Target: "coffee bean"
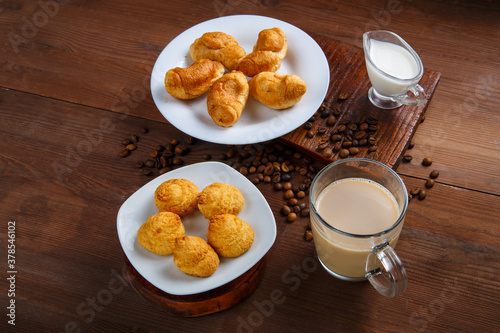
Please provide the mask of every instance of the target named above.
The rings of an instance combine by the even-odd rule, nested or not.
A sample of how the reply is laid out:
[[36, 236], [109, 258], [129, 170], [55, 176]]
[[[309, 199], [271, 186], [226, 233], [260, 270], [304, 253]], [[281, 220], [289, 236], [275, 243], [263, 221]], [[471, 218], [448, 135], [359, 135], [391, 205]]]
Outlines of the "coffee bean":
[[308, 132], [307, 130], [306, 136], [309, 138], [313, 138], [315, 134], [314, 131], [310, 130]]
[[366, 136], [366, 132], [364, 131], [357, 131], [354, 136], [354, 138], [358, 140], [362, 139]]
[[283, 189], [283, 185], [280, 183], [275, 183], [274, 188], [276, 189], [274, 190], [281, 191]]
[[293, 186], [290, 182], [286, 182], [283, 186], [283, 189], [287, 191], [292, 189], [293, 187]]
[[412, 149], [414, 147], [415, 143], [412, 141], [411, 141], [408, 146], [408, 149]]
[[418, 199], [420, 200], [424, 200], [426, 197], [426, 191], [422, 189], [418, 194]]
[[264, 179], [264, 175], [262, 173], [258, 173], [257, 176], [257, 178], [260, 180], [258, 181], [263, 181]]
[[338, 96], [338, 100], [342, 100], [341, 101], [345, 100], [350, 96], [346, 93], [342, 93]]
[[239, 171], [242, 175], [247, 176], [248, 174], [248, 168], [244, 166], [243, 166], [239, 168]]
[[288, 200], [289, 199], [295, 196], [294, 192], [291, 190], [287, 190], [284, 195], [284, 198]]
[[148, 176], [152, 174], [152, 171], [149, 169], [142, 169], [142, 171], [143, 175]]
[[327, 149], [329, 143], [325, 141], [320, 141], [318, 145], [318, 149], [322, 150]]
[[196, 140], [194, 137], [190, 136], [187, 138], [187, 143], [189, 144], [193, 144], [197, 141]]
[[305, 217], [309, 216], [310, 212], [310, 209], [308, 208], [303, 208], [301, 211], [300, 215], [303, 217]]
[[139, 137], [137, 135], [132, 134], [129, 138], [132, 143], [136, 143], [139, 142]]
[[291, 197], [288, 201], [288, 204], [291, 206], [296, 206], [298, 203], [298, 198], [297, 200], [294, 196], [292, 199]]
[[433, 179], [434, 179], [438, 178], [439, 174], [439, 171], [437, 170], [433, 170], [430, 174], [430, 178]]
[[326, 133], [327, 129], [324, 127], [320, 127], [319, 129], [318, 127], [317, 133], [321, 135], [325, 133]]
[[337, 119], [336, 118], [334, 115], [329, 115], [326, 121], [327, 125], [331, 126], [335, 124]]
[[359, 153], [360, 152], [359, 148], [355, 147], [351, 147], [347, 150], [349, 150], [350, 155], [355, 155]]
[[263, 181], [267, 183], [270, 183], [271, 181], [271, 177], [269, 176], [264, 176]]
[[369, 127], [368, 123], [364, 122], [359, 125], [359, 130], [361, 131], [365, 131], [365, 132], [367, 131]]
[[342, 158], [344, 158], [348, 156], [349, 156], [350, 153], [348, 149], [341, 149], [339, 152], [339, 156]]
[[366, 119], [366, 123], [368, 123], [370, 125], [376, 125], [378, 123], [378, 119], [374, 117], [369, 117]]
[[181, 159], [176, 157], [176, 159], [175, 157], [172, 161], [172, 164], [178, 166], [184, 164], [184, 161]]
[[203, 160], [207, 161], [212, 159], [210, 158], [212, 158], [210, 154], [205, 154], [202, 156]]
[[149, 132], [149, 129], [145, 127], [142, 127], [141, 129], [141, 133], [145, 134]]
[[422, 161], [422, 165], [426, 166], [430, 166], [432, 164], [432, 160], [428, 157], [425, 157]]
[[118, 156], [124, 158], [128, 156], [129, 156], [130, 152], [130, 150], [125, 147], [123, 148], [121, 148], [118, 152]]
[[131, 139], [126, 139], [122, 140], [122, 145], [127, 146], [127, 145], [133, 143], [129, 140]]
[[410, 190], [410, 194], [413, 196], [417, 196], [420, 192], [422, 190], [418, 187], [415, 187]]
[[281, 209], [281, 213], [285, 216], [287, 216], [291, 211], [292, 213], [292, 209], [287, 205], [283, 205]]
[[306, 230], [305, 234], [304, 235], [305, 240], [308, 241], [312, 241], [313, 239], [313, 235], [311, 231], [312, 230]]
[[293, 212], [292, 212], [288, 214], [286, 218], [288, 222], [292, 222], [296, 220], [297, 219], [297, 215]]
[[180, 144], [176, 146], [174, 150], [175, 153], [182, 156], [183, 155], [187, 154], [187, 153], [189, 149], [187, 146], [181, 145]]
[[296, 195], [297, 197], [297, 198], [301, 199], [305, 197], [305, 192], [303, 190], [299, 190], [301, 191], [298, 191]]
[[413, 158], [411, 155], [404, 155], [403, 158], [403, 162], [409, 163]]
[[137, 148], [138, 147], [134, 144], [129, 144], [126, 146], [126, 150], [127, 149], [130, 151], [136, 150]]
[[151, 159], [149, 159], [145, 161], [144, 164], [145, 166], [150, 168], [155, 166], [155, 161]]
[[170, 143], [174, 146], [178, 145], [180, 143], [179, 140], [175, 139], [172, 139]]
[[155, 150], [151, 152], [150, 152], [149, 156], [152, 158], [156, 158], [158, 156], [158, 152], [159, 151]]
[[344, 148], [348, 148], [352, 146], [352, 141], [345, 141], [342, 143], [342, 147]]
[[425, 182], [425, 187], [430, 188], [432, 188], [434, 186], [435, 182], [433, 179], [427, 179], [426, 184]]
[[290, 180], [291, 179], [291, 175], [289, 174], [283, 174], [281, 178], [283, 179], [281, 180], [286, 182]]
[[331, 136], [330, 139], [334, 142], [341, 141], [342, 139], [342, 135], [338, 134], [335, 134]]
[[258, 177], [253, 177], [252, 176], [251, 181], [253, 184], [257, 184], [261, 182], [260, 181]]
[[144, 167], [144, 163], [141, 161], [137, 161], [135, 164], [135, 165], [137, 168], [141, 168]]
[[342, 125], [339, 125], [337, 129], [339, 133], [340, 133], [344, 132], [347, 128], [345, 124], [340, 124]]
[[322, 116], [320, 117], [324, 119], [327, 118], [329, 115], [330, 117], [331, 112], [330, 110], [326, 109], [325, 110], [321, 112], [320, 116]]
[[369, 147], [368, 150], [369, 152], [373, 152], [377, 151], [378, 147], [377, 145], [373, 145]]
[[266, 166], [263, 172], [263, 173], [265, 176], [269, 176], [273, 174], [274, 170], [274, 166], [271, 164], [270, 164]]
[[299, 206], [298, 205], [294, 205], [296, 206], [293, 206], [293, 212], [297, 214], [300, 214], [301, 210]]
[[379, 159], [380, 158], [378, 153], [376, 152], [370, 152], [368, 156], [368, 158], [373, 160], [378, 161]]
[[170, 167], [166, 166], [168, 167], [162, 167], [164, 168], [160, 169], [159, 174], [163, 174], [167, 172], [171, 171], [171, 167]]

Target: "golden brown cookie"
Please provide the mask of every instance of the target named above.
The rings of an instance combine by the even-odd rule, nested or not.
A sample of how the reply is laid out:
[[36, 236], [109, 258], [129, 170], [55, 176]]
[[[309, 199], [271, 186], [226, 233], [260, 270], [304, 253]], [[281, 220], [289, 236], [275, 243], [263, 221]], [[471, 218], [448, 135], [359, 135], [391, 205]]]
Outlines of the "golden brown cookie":
[[161, 255], [167, 255], [172, 253], [175, 246], [175, 239], [184, 236], [185, 230], [180, 218], [177, 214], [169, 212], [161, 212], [148, 218], [146, 222], [142, 224], [137, 233], [138, 240], [142, 247], [154, 253]]
[[183, 272], [187, 274], [199, 277], [207, 277], [213, 274], [219, 266], [220, 261], [218, 255], [208, 243], [200, 237], [190, 236], [176, 238], [173, 256], [174, 264]]
[[239, 189], [232, 185], [218, 182], [209, 185], [203, 189], [198, 198], [198, 208], [204, 216], [205, 218], [209, 219], [213, 216], [227, 213], [237, 215], [242, 209], [244, 205], [244, 199]]
[[179, 216], [183, 216], [193, 212], [196, 208], [199, 191], [196, 185], [190, 181], [185, 179], [170, 179], [159, 185], [155, 191], [154, 199], [157, 207], [160, 212], [165, 211], [169, 211], [178, 214]]
[[221, 257], [237, 257], [244, 253], [251, 248], [254, 240], [254, 230], [249, 224], [237, 216], [232, 214], [223, 214], [214, 216], [210, 219], [207, 234], [207, 241]]

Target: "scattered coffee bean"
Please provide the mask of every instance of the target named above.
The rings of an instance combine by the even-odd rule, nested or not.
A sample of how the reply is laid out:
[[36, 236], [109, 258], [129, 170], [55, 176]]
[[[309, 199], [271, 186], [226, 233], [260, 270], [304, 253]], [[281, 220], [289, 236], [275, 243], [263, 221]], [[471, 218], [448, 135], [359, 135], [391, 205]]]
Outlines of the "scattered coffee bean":
[[130, 151], [132, 151], [137, 149], [137, 146], [134, 144], [129, 144], [125, 147]]
[[256, 185], [256, 184], [260, 183], [260, 181], [258, 177], [252, 177], [251, 180], [252, 183]]
[[351, 155], [355, 155], [359, 153], [360, 152], [359, 148], [355, 147], [351, 147], [347, 150], [349, 150], [349, 154]]
[[327, 125], [331, 126], [335, 124], [337, 119], [336, 118], [334, 115], [329, 115], [326, 121]]
[[157, 150], [153, 150], [155, 151], [150, 152], [149, 156], [152, 158], [156, 158], [157, 157], [159, 152]]
[[310, 130], [306, 133], [306, 136], [309, 138], [313, 138], [315, 134], [314, 135], [314, 131]]
[[149, 167], [147, 168], [151, 168], [155, 166], [155, 161], [151, 159], [149, 159], [144, 162], [144, 166]]
[[403, 158], [403, 162], [404, 162], [408, 163], [412, 161], [413, 157], [410, 155], [404, 155]]
[[212, 159], [210, 158], [212, 158], [210, 154], [205, 154], [202, 156], [203, 160], [207, 161]]
[[127, 145], [133, 143], [129, 140], [131, 139], [126, 139], [122, 140], [122, 145], [127, 146]]
[[421, 190], [419, 187], [415, 187], [410, 190], [410, 194], [413, 196], [415, 196], [419, 195], [419, 194]]
[[292, 222], [296, 220], [297, 218], [297, 217], [296, 213], [292, 212], [288, 214], [286, 218], [288, 222]]
[[409, 143], [408, 149], [410, 149], [414, 148], [415, 143], [412, 141]]
[[300, 190], [301, 191], [298, 191], [296, 195], [297, 197], [297, 198], [301, 199], [305, 197], [305, 195], [306, 195], [304, 191]]
[[283, 185], [283, 189], [287, 191], [292, 189], [293, 187], [292, 183], [288, 182], [287, 182]]
[[287, 190], [284, 195], [284, 198], [288, 200], [289, 199], [295, 196], [294, 192], [291, 190]]
[[306, 230], [305, 234], [304, 235], [305, 240], [308, 241], [312, 241], [313, 239], [313, 235], [311, 231], [312, 230]]
[[422, 190], [419, 191], [418, 195], [418, 199], [420, 200], [424, 200], [426, 197], [426, 191], [422, 189]]
[[132, 134], [131, 136], [130, 134], [130, 140], [132, 143], [136, 143], [139, 142], [139, 137], [136, 135]]
[[341, 149], [339, 152], [339, 156], [342, 158], [348, 157], [350, 153], [349, 154], [349, 150], [344, 148], [345, 149]]
[[168, 167], [164, 167], [160, 169], [159, 173], [160, 175], [170, 171], [172, 170], [172, 168], [167, 166]]
[[342, 100], [341, 101], [345, 100], [350, 96], [346, 93], [342, 93], [338, 96], [338, 100]]
[[276, 189], [274, 190], [281, 191], [283, 189], [283, 185], [280, 183], [275, 183], [274, 188]]
[[148, 176], [152, 174], [152, 171], [149, 169], [142, 169], [142, 171], [143, 175]]
[[121, 148], [118, 152], [118, 156], [124, 158], [128, 156], [129, 156], [130, 152], [130, 150], [125, 147], [123, 148]]
[[323, 149], [322, 154], [325, 158], [329, 159], [332, 158], [334, 154], [331, 148], [327, 147]]
[[426, 184], [425, 182], [425, 187], [428, 188], [432, 188], [434, 186], [435, 182], [433, 179], [427, 179]]
[[145, 134], [149, 132], [149, 129], [145, 127], [142, 127], [141, 129], [141, 133]]
[[184, 161], [181, 159], [176, 157], [176, 158], [173, 159], [172, 162], [173, 165], [178, 166], [184, 164]]
[[438, 178], [439, 174], [439, 171], [437, 170], [433, 170], [430, 174], [430, 178], [433, 179], [434, 179]]
[[300, 215], [303, 217], [308, 217], [310, 213], [310, 209], [308, 208], [304, 208], [303, 210], [302, 208]]
[[292, 199], [291, 197], [288, 201], [288, 203], [290, 206], [294, 206], [298, 205], [298, 199], [294, 197]]
[[428, 157], [425, 157], [422, 161], [422, 165], [426, 166], [430, 166], [432, 164], [432, 160]]
[[180, 144], [175, 147], [174, 152], [178, 155], [186, 155], [188, 153], [189, 149], [187, 146], [181, 145]]

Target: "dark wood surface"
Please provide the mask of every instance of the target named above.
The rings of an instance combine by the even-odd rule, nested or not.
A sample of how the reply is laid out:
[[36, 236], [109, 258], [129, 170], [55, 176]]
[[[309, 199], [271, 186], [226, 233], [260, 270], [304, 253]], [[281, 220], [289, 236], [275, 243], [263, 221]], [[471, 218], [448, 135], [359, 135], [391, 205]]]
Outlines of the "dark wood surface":
[[[1, 296], [3, 313], [0, 323], [1, 332], [206, 332], [301, 332], [309, 330], [340, 332], [498, 332], [500, 328], [500, 171], [499, 167], [500, 44], [500, 5], [495, 1], [253, 1], [58, 1], [8, 1], [0, 3], [0, 122], [2, 137], [0, 141], [0, 218], [2, 222]], [[116, 232], [116, 213], [125, 199], [150, 179], [134, 166], [136, 160], [144, 160], [156, 145], [175, 139], [187, 144], [188, 137], [167, 123], [155, 107], [148, 88], [152, 66], [164, 46], [185, 29], [211, 18], [236, 14], [257, 14], [284, 20], [304, 30], [359, 47], [363, 31], [386, 28], [399, 34], [419, 53], [426, 68], [442, 75], [422, 121], [413, 137], [412, 161], [396, 167], [409, 189], [423, 186], [431, 169], [441, 172], [425, 200], [411, 200], [397, 250], [408, 272], [408, 288], [402, 296], [392, 299], [383, 298], [367, 283], [348, 283], [332, 278], [314, 262], [314, 244], [303, 239], [308, 222], [305, 217], [288, 224], [280, 213], [284, 197], [267, 183], [258, 185], [275, 214], [278, 232], [261, 283], [250, 296], [232, 308], [206, 316], [185, 319], [156, 308], [136, 292], [127, 278], [126, 265]], [[208, 152], [216, 160], [231, 147], [196, 141], [183, 159], [185, 164], [200, 162]], [[15, 285], [8, 283], [8, 223], [15, 220]], [[137, 150], [124, 160], [116, 155], [123, 139], [133, 133], [140, 136]], [[9, 301], [15, 300], [15, 326], [8, 324]], [[430, 168], [419, 164], [425, 156], [434, 160]], [[140, 133], [143, 127], [150, 129], [147, 134]]]

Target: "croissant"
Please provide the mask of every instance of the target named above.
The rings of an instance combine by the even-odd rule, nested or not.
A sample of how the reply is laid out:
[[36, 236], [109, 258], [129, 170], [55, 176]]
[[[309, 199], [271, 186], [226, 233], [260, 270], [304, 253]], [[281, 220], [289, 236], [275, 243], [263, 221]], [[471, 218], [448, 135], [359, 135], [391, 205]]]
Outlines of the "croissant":
[[226, 127], [232, 126], [234, 124], [238, 121], [245, 106], [249, 95], [249, 89], [248, 82], [244, 74], [238, 71], [233, 71], [226, 74], [216, 81], [210, 88], [207, 97], [207, 108], [210, 116], [219, 126]]
[[265, 105], [271, 108], [280, 110], [290, 108], [301, 100], [307, 89], [306, 84], [301, 78], [296, 75], [267, 72], [262, 72], [252, 78], [249, 82], [249, 88], [253, 97]]
[[194, 61], [205, 58], [221, 62], [229, 71], [236, 70], [240, 61], [246, 54], [245, 50], [239, 45], [235, 38], [222, 32], [208, 32], [203, 34], [200, 38], [196, 39], [193, 44], [191, 44], [189, 51], [191, 57]]
[[224, 72], [224, 68], [221, 63], [207, 59], [202, 59], [195, 62], [187, 68], [182, 68], [178, 67], [168, 70], [165, 76], [165, 86], [168, 93], [177, 98], [182, 99], [192, 99], [197, 97], [208, 91], [208, 90], [214, 81], [223, 76]]
[[247, 76], [252, 77], [261, 72], [275, 72], [280, 68], [281, 62], [286, 55], [288, 46], [286, 37], [283, 31], [279, 28], [263, 29], [259, 34], [258, 39], [253, 49], [253, 52], [244, 57], [241, 61], [238, 68], [241, 71]]

